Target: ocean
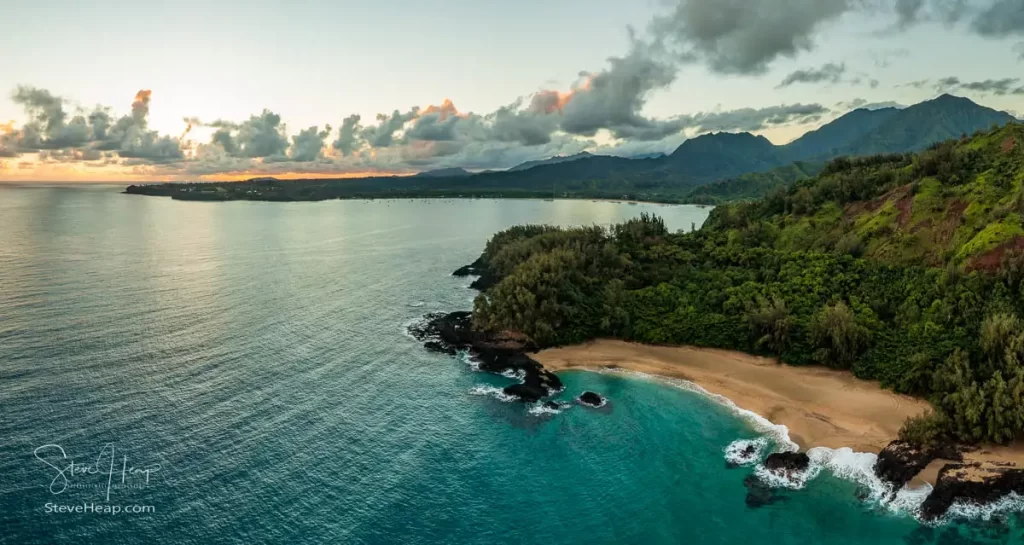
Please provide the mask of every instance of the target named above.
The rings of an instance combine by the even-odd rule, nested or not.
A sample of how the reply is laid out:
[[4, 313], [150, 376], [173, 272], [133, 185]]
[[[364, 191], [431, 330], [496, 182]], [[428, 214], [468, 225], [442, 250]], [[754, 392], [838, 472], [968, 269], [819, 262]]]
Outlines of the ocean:
[[470, 280], [449, 274], [477, 257], [491, 234], [515, 224], [606, 225], [648, 212], [660, 214], [673, 231], [702, 224], [708, 208], [582, 201], [412, 200], [299, 203], [195, 203], [122, 195], [116, 186], [0, 186], [0, 544], [217, 544], [221, 543], [482, 544], [842, 543], [847, 544], [1003, 543], [1019, 538], [1021, 524], [1013, 514], [923, 527], [911, 514], [914, 499], [879, 500], [862, 472], [871, 459], [844, 452], [799, 490], [776, 488], [768, 505], [749, 507], [745, 482], [756, 467], [727, 468], [726, 450], [746, 439], [771, 448], [785, 445], [784, 431], [683, 384], [618, 373], [564, 372], [565, 400], [589, 388], [607, 396], [610, 404], [599, 411], [576, 406], [555, 415], [493, 395], [512, 379], [475, 372], [467, 358], [430, 353], [406, 333], [406, 328], [427, 313], [471, 308]]

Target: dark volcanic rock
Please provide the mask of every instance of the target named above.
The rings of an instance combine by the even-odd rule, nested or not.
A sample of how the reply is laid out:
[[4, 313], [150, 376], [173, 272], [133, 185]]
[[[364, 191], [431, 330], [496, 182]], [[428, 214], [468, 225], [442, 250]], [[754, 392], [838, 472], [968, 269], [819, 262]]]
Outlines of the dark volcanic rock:
[[994, 502], [1011, 493], [1024, 494], [1024, 470], [990, 463], [976, 463], [970, 464], [955, 463], [945, 465], [940, 471], [935, 487], [920, 507], [922, 518], [934, 520], [944, 515], [951, 505], [957, 502], [972, 503], [982, 505]]
[[881, 479], [892, 484], [896, 490], [900, 489], [929, 464], [935, 458], [932, 450], [919, 448], [899, 440], [890, 442], [879, 454], [874, 467], [874, 473]]
[[474, 276], [480, 276], [485, 275], [488, 271], [484, 256], [482, 255], [472, 263], [461, 267], [452, 273], [452, 275], [457, 277]]
[[743, 449], [735, 453], [735, 455], [727, 456], [726, 463], [726, 469], [735, 469], [754, 462], [755, 458], [758, 454], [758, 448], [752, 443], [748, 443]]
[[785, 497], [780, 495], [771, 487], [752, 474], [747, 476], [744, 480], [744, 485], [747, 489], [747, 494], [745, 500], [747, 506], [751, 508], [760, 508], [785, 499]]
[[782, 452], [770, 454], [764, 461], [764, 467], [770, 471], [780, 474], [788, 475], [795, 472], [803, 472], [809, 467], [810, 460], [807, 454], [802, 452]]
[[489, 273], [482, 275], [471, 283], [469, 287], [479, 291], [486, 291], [498, 283], [499, 279], [495, 276]]
[[606, 401], [603, 397], [596, 393], [588, 391], [584, 391], [577, 399], [579, 403], [593, 407], [602, 407]]
[[419, 340], [424, 341], [424, 346], [431, 350], [454, 355], [461, 350], [468, 351], [479, 363], [480, 369], [491, 373], [518, 376], [523, 383], [506, 387], [504, 392], [526, 402], [534, 402], [563, 390], [563, 384], [556, 375], [544, 369], [542, 365], [528, 356], [525, 352], [535, 350], [536, 346], [524, 335], [515, 332], [505, 331], [494, 333], [483, 332], [472, 330], [472, 313], [463, 311], [427, 315], [423, 321], [409, 327], [410, 333]]
[[567, 407], [569, 405], [562, 402], [552, 401], [548, 401], [543, 404], [545, 408], [553, 410], [560, 410]]
[[936, 459], [962, 460], [962, 455], [958, 447], [952, 443], [935, 447], [921, 448], [902, 441], [897, 440], [890, 443], [879, 453], [878, 458], [874, 466], [874, 473], [882, 480], [892, 484], [894, 490], [899, 490], [929, 464]]
[[475, 335], [472, 329], [471, 312], [461, 311], [459, 312], [430, 314], [424, 317], [424, 320], [409, 327], [410, 334], [418, 340], [425, 341], [425, 345], [428, 349], [452, 354], [461, 349], [467, 349], [472, 345]]
[[452, 273], [453, 276], [461, 277], [470, 276], [478, 276], [478, 278], [471, 283], [470, 288], [481, 291], [485, 291], [496, 284], [500, 279], [487, 267], [483, 255], [471, 264], [461, 267]]
[[511, 385], [504, 388], [504, 393], [508, 395], [514, 396], [525, 402], [535, 402], [549, 395], [548, 389], [523, 383]]

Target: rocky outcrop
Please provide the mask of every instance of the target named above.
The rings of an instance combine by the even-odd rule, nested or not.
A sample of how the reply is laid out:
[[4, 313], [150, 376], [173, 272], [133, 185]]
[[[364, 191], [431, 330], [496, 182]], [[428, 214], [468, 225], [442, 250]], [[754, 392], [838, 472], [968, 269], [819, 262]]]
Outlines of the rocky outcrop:
[[585, 391], [576, 399], [580, 404], [593, 407], [603, 407], [607, 400], [597, 393], [589, 391]]
[[[950, 443], [926, 447], [919, 447], [903, 441], [896, 440], [889, 443], [879, 454], [873, 469], [876, 476], [882, 480], [892, 485], [891, 489], [893, 494], [901, 489], [930, 464], [936, 460], [948, 460], [962, 462], [963, 458], [962, 448], [958, 445]], [[940, 492], [934, 501], [932, 509], [944, 513], [950, 504], [938, 498], [947, 492]], [[962, 464], [953, 464], [953, 466], [962, 466]], [[939, 490], [937, 486], [932, 494]]]
[[519, 377], [523, 382], [505, 387], [504, 393], [526, 402], [535, 402], [561, 391], [563, 387], [561, 380], [525, 353], [537, 349], [525, 336], [514, 332], [487, 333], [473, 330], [471, 312], [454, 312], [447, 314], [434, 314], [426, 316], [423, 322], [410, 326], [409, 331], [417, 339], [423, 341], [426, 348], [436, 351], [454, 355], [460, 351], [468, 351], [477, 362], [481, 370], [497, 374]]
[[876, 476], [882, 480], [893, 485], [893, 490], [898, 490], [909, 482], [935, 459], [955, 456], [959, 459], [959, 454], [955, 449], [942, 449], [918, 447], [903, 441], [897, 440], [889, 443], [879, 454], [873, 469]]
[[483, 256], [482, 256], [471, 264], [461, 267], [452, 273], [452, 275], [457, 277], [476, 276], [483, 276], [487, 271]]
[[791, 477], [796, 474], [806, 471], [810, 463], [809, 456], [803, 452], [777, 452], [769, 455], [765, 460], [763, 464], [766, 469], [776, 474]]
[[453, 276], [461, 277], [474, 276], [478, 277], [469, 287], [481, 291], [485, 291], [496, 284], [500, 279], [488, 268], [483, 255], [471, 264], [461, 267], [452, 273]]
[[971, 503], [979, 505], [986, 505], [997, 501], [1011, 493], [1024, 495], [1024, 469], [1017, 469], [1009, 463], [1001, 464], [990, 462], [981, 463], [953, 463], [945, 465], [940, 471], [935, 487], [921, 506], [921, 516], [926, 519], [933, 520], [943, 516], [954, 503]]
[[757, 446], [753, 442], [749, 442], [741, 448], [731, 451], [727, 450], [726, 463], [726, 469], [734, 469], [751, 464], [757, 461], [760, 452]]

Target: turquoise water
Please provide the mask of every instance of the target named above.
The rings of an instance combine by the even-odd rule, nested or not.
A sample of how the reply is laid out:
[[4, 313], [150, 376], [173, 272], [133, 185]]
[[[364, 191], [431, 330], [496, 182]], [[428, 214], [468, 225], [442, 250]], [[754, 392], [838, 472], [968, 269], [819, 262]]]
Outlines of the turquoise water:
[[[936, 543], [1005, 542], [1020, 533], [1001, 523], [923, 528], [911, 518], [857, 497], [857, 485], [824, 473], [799, 491], [780, 491], [783, 500], [757, 510], [746, 506], [744, 480], [753, 468], [726, 469], [723, 451], [732, 441], [761, 433], [721, 404], [671, 384], [613, 374], [565, 373], [566, 398], [591, 388], [612, 400], [605, 410], [573, 408], [556, 415], [532, 415], [527, 407], [472, 393], [511, 380], [473, 372], [465, 360], [426, 352], [404, 330], [424, 313], [469, 308], [473, 294], [450, 271], [475, 259], [492, 233], [517, 223], [607, 224], [646, 212], [660, 213], [674, 230], [702, 223], [707, 209], [574, 201], [404, 201], [297, 203], [193, 203], [120, 195], [117, 187], [0, 187], [0, 543], [179, 543], [469, 543], [615, 544], [703, 543]], [[59, 513], [53, 508], [83, 506], [151, 510], [143, 513]], [[68, 475], [66, 490], [56, 471], [73, 459], [85, 473]]]

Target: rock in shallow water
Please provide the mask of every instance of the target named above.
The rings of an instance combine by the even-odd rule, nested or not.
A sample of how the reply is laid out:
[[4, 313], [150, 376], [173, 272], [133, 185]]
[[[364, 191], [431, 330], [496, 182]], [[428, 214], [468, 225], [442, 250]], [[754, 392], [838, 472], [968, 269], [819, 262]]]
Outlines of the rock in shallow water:
[[602, 396], [596, 393], [588, 391], [584, 391], [576, 400], [581, 404], [593, 407], [602, 407], [606, 401]]
[[788, 475], [792, 473], [805, 471], [808, 467], [810, 462], [809, 456], [803, 452], [782, 452], [770, 454], [764, 461], [764, 467], [768, 470], [778, 474]]
[[560, 410], [565, 408], [569, 406], [567, 403], [554, 401], [548, 401], [543, 404], [545, 408], [553, 410]]
[[546, 389], [529, 385], [524, 383], [511, 385], [504, 388], [503, 392], [507, 395], [513, 396], [524, 402], [536, 402], [550, 394]]
[[751, 508], [760, 508], [782, 500], [787, 499], [783, 496], [779, 495], [777, 491], [762, 481], [754, 474], [747, 476], [744, 480], [744, 485], [747, 489], [747, 494], [745, 500], [746, 505]]

